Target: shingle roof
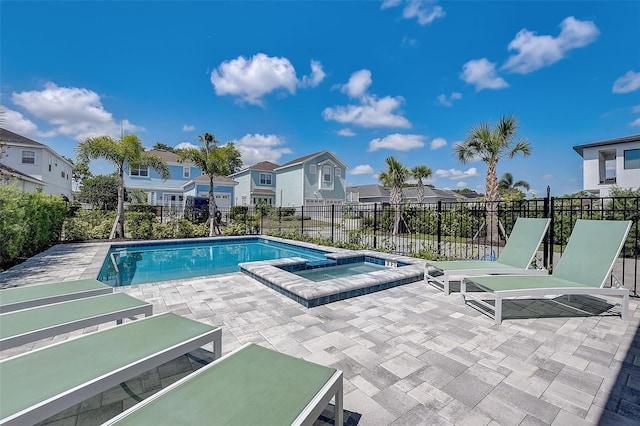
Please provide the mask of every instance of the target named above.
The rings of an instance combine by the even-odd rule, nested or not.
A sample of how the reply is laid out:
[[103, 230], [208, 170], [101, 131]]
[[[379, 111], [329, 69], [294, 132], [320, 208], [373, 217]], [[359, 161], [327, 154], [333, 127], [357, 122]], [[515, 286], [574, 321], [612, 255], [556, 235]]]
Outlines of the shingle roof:
[[346, 187], [346, 193], [358, 193], [360, 198], [381, 197], [389, 197], [389, 190], [378, 184], [367, 184], [369, 185], [351, 186]]
[[[225, 176], [221, 176], [218, 175], [214, 176], [214, 182], [220, 183], [224, 183], [233, 185], [237, 185], [239, 183], [238, 182], [232, 179]], [[192, 181], [199, 183], [209, 183], [209, 176], [205, 174], [198, 177], [192, 179]]]
[[303, 163], [310, 159], [321, 155], [326, 153], [330, 155], [345, 167], [347, 166], [334, 154], [327, 150], [323, 150], [297, 158], [286, 163], [277, 168], [280, 169], [291, 166]]
[[278, 166], [280, 165], [267, 161], [262, 161], [247, 168], [247, 169], [252, 170], [257, 170], [272, 171], [281, 166]]
[[47, 146], [41, 143], [35, 141], [23, 136], [0, 127], [0, 141], [17, 143], [31, 145], [45, 148], [49, 148]]

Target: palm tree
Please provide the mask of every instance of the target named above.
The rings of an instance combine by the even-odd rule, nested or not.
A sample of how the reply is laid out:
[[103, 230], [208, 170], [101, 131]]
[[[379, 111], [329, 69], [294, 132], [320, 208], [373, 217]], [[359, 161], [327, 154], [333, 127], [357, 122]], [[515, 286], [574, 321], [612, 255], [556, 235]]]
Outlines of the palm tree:
[[428, 166], [424, 165], [419, 165], [411, 169], [411, 176], [417, 180], [417, 189], [416, 187], [417, 195], [417, 203], [423, 203], [424, 195], [424, 188], [423, 179], [429, 179], [432, 175], [432, 170]]
[[383, 185], [390, 188], [390, 202], [394, 209], [394, 223], [393, 234], [396, 235], [399, 229], [399, 225], [401, 218], [402, 191], [403, 185], [407, 180], [411, 173], [408, 168], [403, 165], [394, 157], [388, 157], [385, 161], [387, 165], [387, 169], [379, 174], [379, 179]]
[[214, 219], [217, 211], [217, 207], [214, 195], [214, 180], [215, 176], [225, 176], [236, 171], [241, 167], [242, 161], [240, 160], [241, 154], [235, 147], [234, 143], [229, 143], [222, 147], [218, 147], [219, 141], [212, 133], [205, 133], [198, 136], [199, 141], [205, 145], [199, 149], [191, 148], [177, 151], [180, 163], [186, 160], [191, 161], [209, 177], [209, 215], [208, 219], [209, 223], [209, 236], [213, 236], [216, 223]]
[[519, 180], [515, 182], [511, 173], [505, 172], [498, 183], [499, 192], [506, 195], [510, 194], [514, 194], [522, 198], [525, 195], [517, 188], [523, 188], [530, 191], [530, 185], [527, 181]]
[[163, 179], [169, 178], [170, 174], [168, 166], [164, 160], [158, 156], [145, 151], [141, 141], [136, 135], [128, 134], [123, 136], [118, 140], [114, 139], [109, 136], [104, 136], [89, 138], [80, 143], [76, 149], [78, 163], [86, 163], [94, 159], [103, 159], [115, 166], [118, 179], [118, 193], [117, 214], [115, 226], [115, 232], [111, 233], [110, 238], [121, 238], [125, 236], [124, 229], [125, 215], [124, 208], [125, 194], [124, 177], [125, 163], [132, 169], [150, 168], [158, 172]]
[[454, 152], [463, 164], [479, 159], [487, 164], [487, 172], [485, 189], [486, 193], [486, 216], [487, 234], [492, 244], [499, 241], [498, 227], [498, 208], [499, 194], [497, 174], [496, 170], [499, 160], [506, 156], [511, 158], [520, 153], [526, 158], [531, 152], [531, 144], [525, 139], [516, 140], [516, 136], [518, 125], [516, 117], [510, 115], [502, 117], [493, 129], [488, 122], [472, 127], [463, 143], [454, 146]]

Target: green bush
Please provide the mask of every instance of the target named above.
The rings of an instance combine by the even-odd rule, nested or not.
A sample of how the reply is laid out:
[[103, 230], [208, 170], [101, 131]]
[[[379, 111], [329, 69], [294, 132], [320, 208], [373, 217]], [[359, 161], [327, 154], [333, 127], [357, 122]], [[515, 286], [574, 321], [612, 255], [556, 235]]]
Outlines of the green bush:
[[229, 211], [229, 218], [233, 221], [244, 221], [247, 219], [245, 219], [248, 214], [248, 206], [232, 206]]
[[150, 239], [154, 236], [153, 230], [153, 226], [156, 221], [155, 213], [143, 212], [145, 213], [133, 212], [128, 212], [125, 217], [126, 219], [125, 229], [127, 229], [133, 239]]
[[23, 192], [10, 185], [2, 185], [0, 189], [0, 242], [0, 269], [5, 269], [18, 263], [24, 259], [32, 256], [59, 242], [64, 222], [68, 215], [68, 203], [60, 196], [47, 195], [39, 192], [33, 193]]

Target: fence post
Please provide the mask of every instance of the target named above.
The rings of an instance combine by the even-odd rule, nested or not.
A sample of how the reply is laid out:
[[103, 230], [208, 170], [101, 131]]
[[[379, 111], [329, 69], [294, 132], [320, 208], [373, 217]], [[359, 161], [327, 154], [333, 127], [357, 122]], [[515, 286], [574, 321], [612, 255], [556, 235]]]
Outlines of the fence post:
[[331, 241], [333, 244], [334, 240], [334, 235], [335, 217], [335, 204], [332, 204], [331, 207]]
[[440, 199], [437, 203], [437, 251], [438, 255], [441, 255], [441, 242], [442, 220], [441, 216], [442, 210], [442, 202]]
[[[543, 265], [545, 269], [549, 270], [549, 263], [550, 241], [550, 236], [551, 230], [549, 229], [544, 239], [543, 244]], [[543, 210], [543, 218], [550, 218], [550, 201], [549, 197], [550, 193], [550, 188], [551, 187], [547, 186], [547, 193], [544, 199]], [[553, 226], [550, 224], [550, 228]], [[552, 252], [552, 246], [551, 249]]]
[[304, 235], [304, 206], [301, 206], [301, 236]]
[[555, 214], [554, 201], [554, 197], [550, 197], [549, 200], [550, 223], [549, 228], [549, 255], [548, 270], [552, 271], [554, 263], [554, 242], [555, 238], [554, 227], [555, 220], [554, 219]]
[[373, 212], [374, 216], [373, 221], [373, 245], [374, 249], [377, 248], [377, 203], [374, 203], [374, 208]]

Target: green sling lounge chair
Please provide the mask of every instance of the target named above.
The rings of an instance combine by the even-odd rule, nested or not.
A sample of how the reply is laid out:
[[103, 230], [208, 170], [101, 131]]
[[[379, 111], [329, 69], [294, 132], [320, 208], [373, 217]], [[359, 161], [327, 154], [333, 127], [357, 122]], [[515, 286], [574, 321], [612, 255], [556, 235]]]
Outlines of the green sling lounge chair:
[[214, 347], [214, 359], [221, 356], [221, 329], [170, 313], [145, 318], [72, 339], [0, 361], [0, 424], [35, 424], [108, 389], [211, 342]]
[[465, 261], [427, 261], [425, 269], [425, 281], [437, 288], [443, 290], [446, 295], [450, 295], [450, 281], [461, 281], [463, 277], [470, 276], [493, 274], [499, 275], [508, 274], [547, 274], [546, 270], [528, 269], [546, 233], [550, 220], [537, 218], [521, 218], [517, 219], [508, 241], [499, 257], [496, 261], [469, 260]]
[[137, 404], [103, 425], [152, 425], [163, 424], [186, 425], [312, 425], [319, 417], [331, 399], [335, 396], [335, 425], [343, 425], [343, 393], [342, 372], [270, 350], [254, 344], [248, 344], [195, 372]]
[[83, 279], [85, 280], [67, 281], [56, 283], [44, 284], [16, 287], [0, 290], [0, 313], [4, 313], [26, 308], [70, 300], [114, 292], [113, 288], [104, 284], [97, 280], [93, 279]]
[[[600, 295], [621, 297], [622, 319], [627, 321], [628, 317], [629, 289], [604, 286], [612, 270], [613, 265], [623, 246], [631, 226], [631, 221], [580, 220], [576, 222], [564, 252], [552, 275], [542, 276], [489, 276], [465, 278], [461, 284], [461, 294], [464, 302], [470, 299], [487, 310], [489, 314], [493, 311], [496, 324], [500, 324], [502, 319], [502, 299], [513, 297], [530, 297], [556, 295]], [[465, 291], [468, 282], [472, 282], [477, 287], [495, 297], [495, 305], [491, 304]]]
[[121, 323], [124, 318], [129, 318], [141, 315], [150, 316], [152, 312], [152, 305], [123, 293], [112, 293], [103, 295], [35, 307], [23, 310], [0, 314], [0, 350], [6, 349], [60, 334], [111, 321]]

